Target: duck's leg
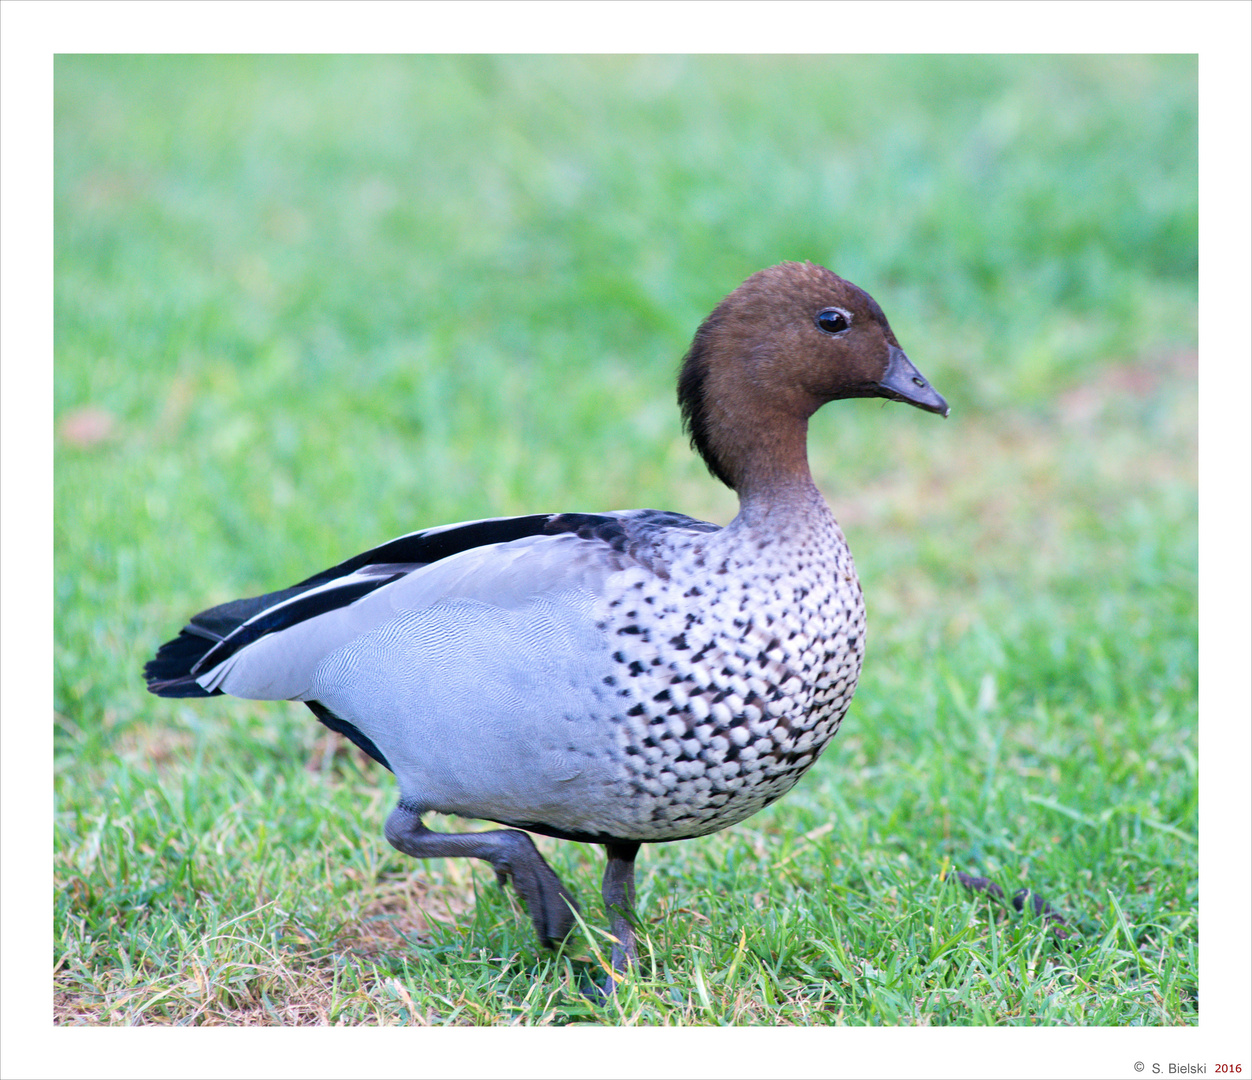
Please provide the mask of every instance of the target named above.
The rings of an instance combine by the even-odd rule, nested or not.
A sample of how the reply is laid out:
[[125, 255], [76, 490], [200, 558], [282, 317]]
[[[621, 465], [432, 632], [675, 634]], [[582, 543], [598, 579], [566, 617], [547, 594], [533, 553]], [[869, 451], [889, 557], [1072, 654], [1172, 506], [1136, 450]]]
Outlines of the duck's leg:
[[[634, 931], [630, 921], [634, 902], [634, 861], [640, 845], [638, 842], [614, 842], [605, 844], [608, 860], [603, 881], [602, 893], [606, 909], [611, 919], [611, 932], [617, 940], [611, 950], [611, 964], [614, 971], [623, 974], [637, 963], [637, 957]], [[605, 993], [612, 993], [617, 981], [610, 976]]]
[[415, 858], [467, 857], [485, 859], [491, 863], [502, 886], [509, 877], [525, 904], [541, 942], [550, 949], [563, 941], [575, 924], [573, 912], [579, 909], [577, 902], [543, 858], [528, 835], [515, 829], [463, 834], [448, 834], [431, 831], [422, 824], [420, 813], [402, 801], [386, 820], [385, 835], [395, 848]]

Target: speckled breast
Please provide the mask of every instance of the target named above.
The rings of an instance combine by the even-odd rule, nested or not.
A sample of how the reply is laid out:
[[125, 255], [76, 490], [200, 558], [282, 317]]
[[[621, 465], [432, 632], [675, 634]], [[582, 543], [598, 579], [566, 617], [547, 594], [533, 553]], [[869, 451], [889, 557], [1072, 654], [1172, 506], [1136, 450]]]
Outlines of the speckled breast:
[[851, 555], [835, 520], [827, 513], [797, 536], [760, 538], [746, 528], [675, 538], [664, 569], [631, 567], [614, 574], [600, 611], [600, 625], [609, 635], [615, 669], [604, 681], [615, 737], [613, 750], [615, 783], [628, 786], [632, 797], [620, 800], [620, 838], [659, 842], [708, 834], [748, 817], [789, 790], [832, 739], [852, 699], [863, 660], [865, 610]]

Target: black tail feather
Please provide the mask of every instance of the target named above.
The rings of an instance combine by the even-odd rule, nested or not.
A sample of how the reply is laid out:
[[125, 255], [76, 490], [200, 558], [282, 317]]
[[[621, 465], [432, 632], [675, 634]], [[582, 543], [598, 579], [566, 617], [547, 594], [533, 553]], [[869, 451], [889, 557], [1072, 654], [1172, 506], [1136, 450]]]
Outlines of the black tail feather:
[[176, 637], [162, 645], [154, 658], [144, 666], [144, 675], [150, 692], [162, 697], [183, 698], [221, 695], [221, 690], [206, 691], [196, 681], [192, 673], [200, 661], [225, 638], [251, 617], [289, 594], [296, 595], [302, 590], [294, 588], [261, 596], [231, 601], [196, 614]]
[[145, 665], [144, 672], [148, 690], [158, 696], [177, 698], [202, 697], [220, 694], [220, 690], [209, 692], [197, 683], [191, 672], [199, 660], [217, 644], [217, 638], [204, 635], [189, 627], [181, 632], [178, 637], [162, 645], [156, 656]]

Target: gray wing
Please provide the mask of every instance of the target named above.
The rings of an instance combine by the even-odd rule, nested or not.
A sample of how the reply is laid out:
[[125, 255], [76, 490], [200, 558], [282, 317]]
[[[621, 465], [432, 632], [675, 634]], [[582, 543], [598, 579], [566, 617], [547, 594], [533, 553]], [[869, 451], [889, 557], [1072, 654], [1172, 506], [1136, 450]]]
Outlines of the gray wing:
[[[493, 620], [512, 626], [527, 613], [556, 605], [558, 611], [586, 612], [602, 590], [605, 576], [620, 568], [620, 558], [599, 542], [567, 533], [556, 536], [533, 536], [510, 542], [476, 547], [412, 570], [353, 601], [257, 638], [196, 678], [205, 690], [251, 699], [314, 700], [313, 676], [328, 658], [359, 639], [386, 640], [392, 626], [427, 627], [426, 633], [452, 633], [456, 618], [465, 618], [465, 629], [456, 636], [492, 633]], [[322, 591], [350, 589], [379, 568], [368, 566], [301, 594], [301, 599], [314, 598]], [[410, 655], [394, 655], [394, 672], [399, 679], [429, 656], [430, 642], [423, 635], [424, 648]], [[508, 649], [496, 661], [511, 664]]]
[[318, 703], [345, 731], [363, 736], [396, 775], [405, 801], [422, 809], [516, 823], [539, 822], [556, 829], [586, 828], [587, 807], [605, 799], [612, 781], [611, 730], [605, 726], [609, 644], [594, 615], [607, 578], [620, 567], [620, 556], [599, 542], [568, 535], [532, 537], [466, 551], [412, 573], [349, 604], [252, 643], [205, 676], [204, 686], [247, 698], [291, 698]]

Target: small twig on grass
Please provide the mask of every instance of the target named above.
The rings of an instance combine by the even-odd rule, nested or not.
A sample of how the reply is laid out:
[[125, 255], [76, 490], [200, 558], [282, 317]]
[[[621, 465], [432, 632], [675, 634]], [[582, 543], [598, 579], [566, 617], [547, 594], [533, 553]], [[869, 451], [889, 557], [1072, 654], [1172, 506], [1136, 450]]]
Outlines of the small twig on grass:
[[[1012, 907], [1019, 912], [1023, 910], [1028, 899], [1034, 915], [1043, 917], [1043, 921], [1048, 925], [1058, 939], [1067, 939], [1071, 933], [1065, 918], [1050, 905], [1043, 896], [1028, 888], [1024, 888], [1017, 891], [1011, 898]], [[954, 874], [965, 888], [973, 892], [982, 892], [1004, 903], [1005, 897], [1004, 891], [996, 882], [984, 877], [975, 877], [958, 870]]]

